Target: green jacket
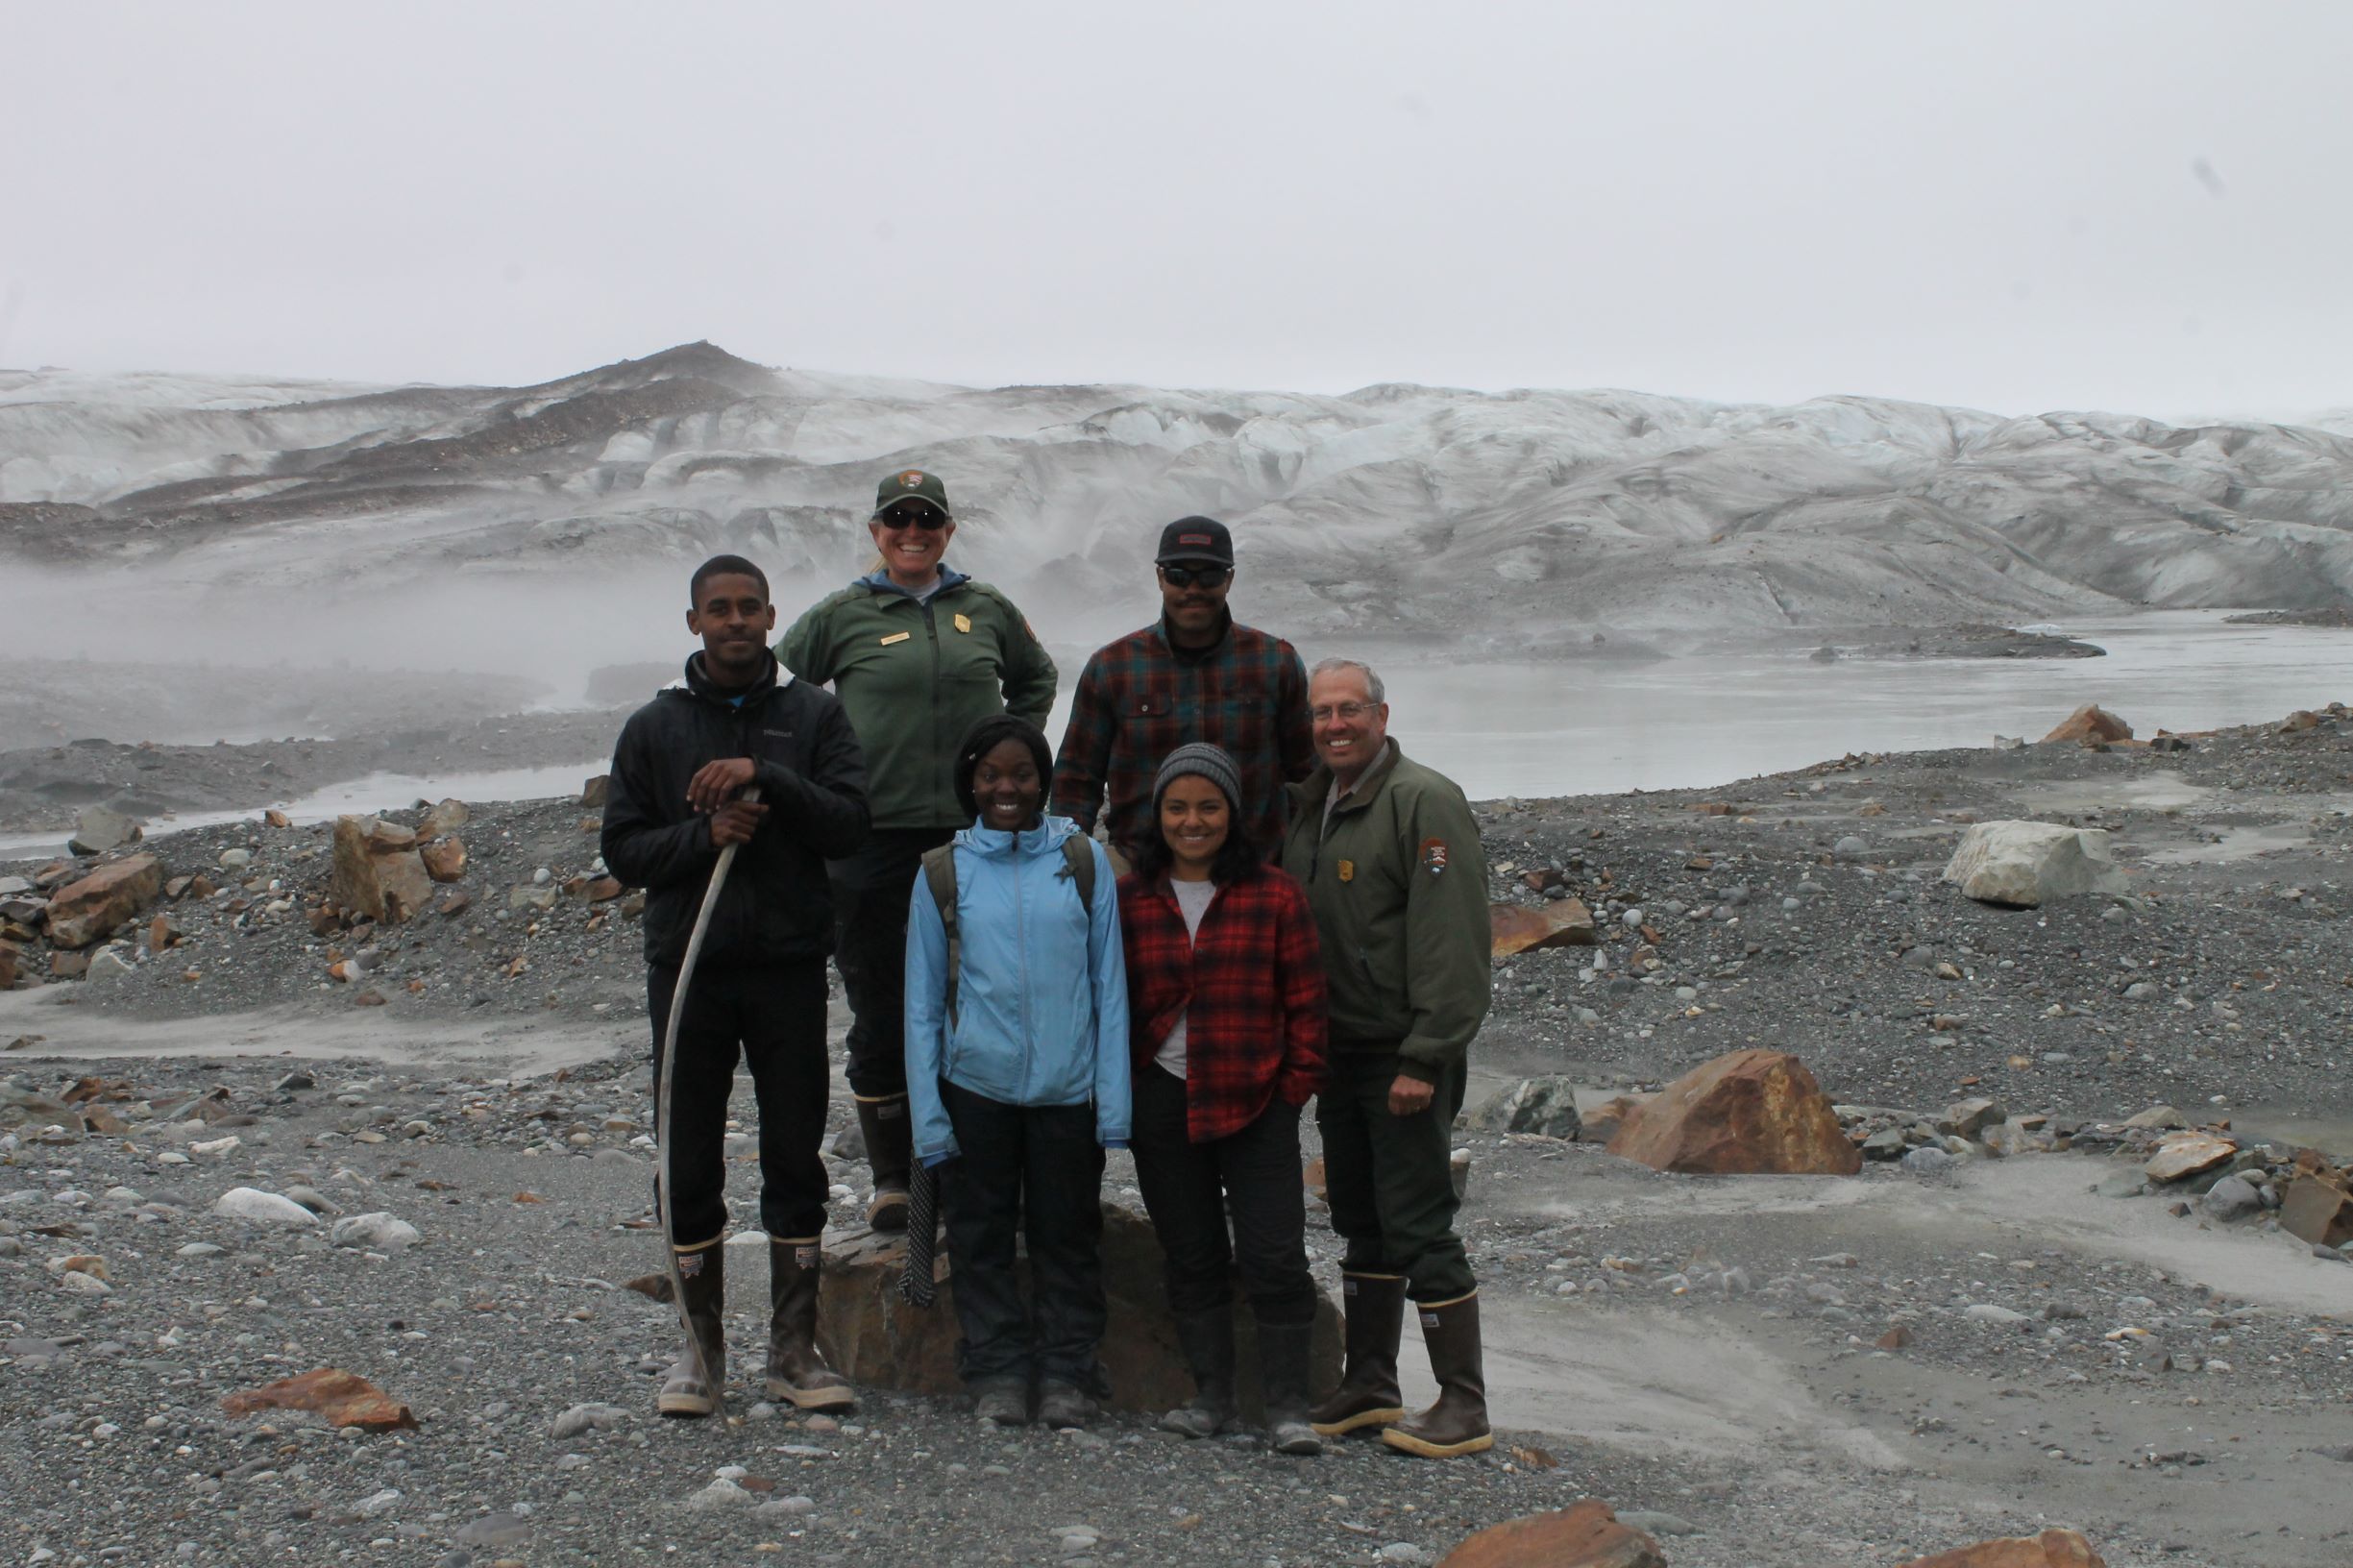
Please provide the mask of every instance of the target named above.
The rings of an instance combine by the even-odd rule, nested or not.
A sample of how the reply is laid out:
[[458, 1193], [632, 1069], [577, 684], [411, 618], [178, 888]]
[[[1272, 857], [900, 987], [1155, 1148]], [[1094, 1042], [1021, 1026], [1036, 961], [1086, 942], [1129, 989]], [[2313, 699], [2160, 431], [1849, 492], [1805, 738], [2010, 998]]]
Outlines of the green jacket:
[[1475, 819], [1460, 789], [1443, 775], [1405, 758], [1392, 739], [1383, 756], [1328, 820], [1324, 811], [1333, 777], [1325, 766], [1290, 788], [1292, 803], [1281, 864], [1306, 889], [1321, 939], [1328, 989], [1332, 1050], [1397, 1050], [1405, 1074], [1434, 1082], [1444, 1067], [1463, 1059], [1489, 1008], [1492, 943], [1484, 858]]
[[970, 825], [954, 796], [953, 766], [958, 743], [975, 721], [1008, 711], [1043, 728], [1054, 699], [1057, 678], [1054, 665], [1021, 613], [996, 589], [943, 568], [944, 585], [927, 600], [918, 600], [877, 573], [820, 600], [797, 619], [773, 649], [778, 659], [798, 678], [833, 685], [866, 754], [872, 826], [877, 829], [953, 829]]

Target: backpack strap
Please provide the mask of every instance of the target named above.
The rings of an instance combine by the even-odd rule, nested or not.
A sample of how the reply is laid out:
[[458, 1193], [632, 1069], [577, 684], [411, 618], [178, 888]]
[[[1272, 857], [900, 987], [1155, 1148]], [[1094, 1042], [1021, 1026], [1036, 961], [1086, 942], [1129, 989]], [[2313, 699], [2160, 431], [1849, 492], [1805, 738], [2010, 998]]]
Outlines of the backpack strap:
[[945, 936], [945, 1010], [951, 1027], [955, 1024], [957, 985], [960, 968], [960, 937], [957, 915], [957, 883], [952, 843], [925, 851], [921, 857], [922, 874], [940, 915]]
[[1065, 864], [1057, 875], [1074, 880], [1084, 911], [1091, 912], [1093, 897], [1095, 863], [1090, 839], [1082, 834], [1073, 834], [1064, 840], [1062, 846]]

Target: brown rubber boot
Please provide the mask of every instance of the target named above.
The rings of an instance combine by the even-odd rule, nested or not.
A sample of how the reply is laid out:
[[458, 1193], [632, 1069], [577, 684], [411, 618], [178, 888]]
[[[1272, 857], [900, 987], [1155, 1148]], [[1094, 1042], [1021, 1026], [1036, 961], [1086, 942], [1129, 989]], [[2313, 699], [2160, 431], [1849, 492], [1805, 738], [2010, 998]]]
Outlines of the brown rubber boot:
[[821, 1249], [820, 1238], [771, 1238], [770, 1296], [772, 1308], [765, 1390], [770, 1398], [784, 1400], [804, 1410], [835, 1410], [854, 1408], [855, 1396], [848, 1383], [827, 1365], [814, 1342], [818, 1310]]
[[657, 1413], [667, 1417], [708, 1417], [717, 1412], [723, 1399], [726, 1355], [723, 1316], [724, 1249], [720, 1237], [693, 1248], [674, 1248], [677, 1276], [691, 1336], [685, 1353], [670, 1367], [657, 1393]]
[[902, 1232], [907, 1226], [909, 1179], [912, 1163], [912, 1129], [908, 1096], [904, 1093], [876, 1097], [857, 1096], [856, 1108], [876, 1189], [865, 1216], [870, 1228], [880, 1232]]
[[1427, 1458], [1446, 1458], [1486, 1450], [1493, 1444], [1485, 1404], [1478, 1300], [1476, 1291], [1451, 1302], [1417, 1309], [1433, 1371], [1440, 1389], [1438, 1400], [1429, 1409], [1387, 1427], [1381, 1434], [1385, 1442], [1400, 1451]]
[[1344, 1273], [1345, 1363], [1341, 1384], [1310, 1412], [1313, 1433], [1326, 1437], [1396, 1421], [1405, 1415], [1397, 1375], [1397, 1358], [1407, 1283], [1402, 1275]]

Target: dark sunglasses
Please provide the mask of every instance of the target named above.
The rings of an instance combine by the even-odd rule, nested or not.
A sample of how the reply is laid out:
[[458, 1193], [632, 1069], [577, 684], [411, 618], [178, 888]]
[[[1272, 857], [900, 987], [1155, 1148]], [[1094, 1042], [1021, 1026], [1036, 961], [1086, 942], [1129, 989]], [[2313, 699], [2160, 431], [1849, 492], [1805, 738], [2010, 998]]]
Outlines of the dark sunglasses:
[[894, 528], [914, 528], [923, 531], [937, 531], [948, 526], [950, 520], [934, 508], [927, 506], [909, 506], [893, 509], [884, 513], [879, 520], [884, 527]]
[[1213, 589], [1226, 582], [1231, 576], [1233, 569], [1223, 566], [1197, 566], [1193, 567], [1163, 565], [1158, 568], [1162, 576], [1168, 584], [1182, 589], [1196, 586]]

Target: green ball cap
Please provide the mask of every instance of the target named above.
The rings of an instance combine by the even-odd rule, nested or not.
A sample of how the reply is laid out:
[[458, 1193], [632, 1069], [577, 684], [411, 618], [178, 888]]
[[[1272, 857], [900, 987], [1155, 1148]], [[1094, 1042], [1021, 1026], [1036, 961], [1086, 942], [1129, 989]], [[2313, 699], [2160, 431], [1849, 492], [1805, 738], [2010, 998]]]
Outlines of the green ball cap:
[[874, 516], [878, 517], [894, 505], [909, 500], [932, 504], [943, 516], [952, 517], [944, 483], [937, 476], [918, 469], [908, 469], [892, 474], [881, 480], [877, 489]]

